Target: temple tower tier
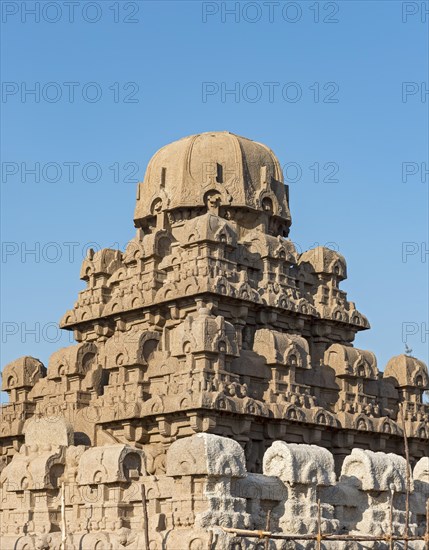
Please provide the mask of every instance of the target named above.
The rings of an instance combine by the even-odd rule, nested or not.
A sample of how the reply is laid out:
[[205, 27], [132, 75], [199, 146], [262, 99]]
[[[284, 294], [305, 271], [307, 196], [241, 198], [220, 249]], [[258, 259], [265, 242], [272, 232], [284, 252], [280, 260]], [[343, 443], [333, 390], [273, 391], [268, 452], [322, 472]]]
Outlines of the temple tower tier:
[[[7, 499], [7, 518], [14, 518], [13, 534], [27, 521], [27, 532], [58, 530], [58, 517], [52, 514], [51, 501], [66, 481], [77, 493], [66, 497], [70, 519], [76, 512], [83, 533], [91, 498], [79, 509], [82, 492], [101, 489], [88, 534], [112, 527], [132, 547], [132, 532], [138, 524], [130, 486], [142, 478], [152, 492], [154, 531], [161, 532], [175, 525], [215, 525], [216, 510], [236, 509], [232, 525], [245, 527], [255, 523], [246, 503], [247, 477], [264, 495], [262, 471], [271, 477], [273, 499], [287, 511], [276, 520], [286, 530], [300, 529], [283, 483], [298, 483], [293, 498], [303, 500], [308, 519], [315, 515], [316, 491], [332, 494], [336, 473], [345, 472], [341, 490], [355, 492], [362, 507], [365, 488], [352, 486], [352, 448], [361, 464], [402, 464], [401, 459], [381, 459], [375, 452], [404, 454], [404, 429], [413, 466], [426, 455], [429, 447], [429, 408], [422, 398], [429, 385], [427, 365], [412, 356], [398, 355], [380, 373], [374, 353], [352, 346], [356, 333], [369, 328], [369, 322], [339, 286], [347, 276], [346, 259], [335, 250], [319, 247], [300, 253], [288, 236], [291, 223], [288, 192], [277, 157], [267, 146], [228, 132], [209, 132], [184, 138], [160, 149], [150, 160], [143, 183], [139, 183], [134, 219], [136, 234], [124, 250], [90, 250], [82, 265], [80, 276], [85, 285], [73, 307], [62, 316], [61, 327], [74, 333], [76, 344], [53, 353], [47, 368], [37, 359], [23, 356], [4, 367], [2, 389], [9, 394], [9, 403], [3, 406], [0, 434], [3, 483], [16, 483]], [[285, 465], [292, 455], [305, 462], [309, 456], [321, 478], [290, 481], [296, 475]], [[165, 499], [176, 502], [190, 482], [201, 499], [186, 510], [181, 503], [175, 518], [165, 513]], [[358, 528], [340, 515], [341, 505], [332, 501], [321, 512], [332, 529]], [[37, 494], [43, 504], [38, 515], [22, 512], [38, 506]], [[46, 449], [36, 432], [37, 422], [47, 441]], [[206, 497], [212, 500], [211, 508], [197, 508]], [[112, 504], [114, 490], [123, 496]], [[228, 453], [228, 466], [222, 462], [222, 453]], [[179, 456], [192, 456], [187, 466]], [[97, 547], [95, 534], [88, 547]], [[136, 544], [145, 549], [141, 537]]]

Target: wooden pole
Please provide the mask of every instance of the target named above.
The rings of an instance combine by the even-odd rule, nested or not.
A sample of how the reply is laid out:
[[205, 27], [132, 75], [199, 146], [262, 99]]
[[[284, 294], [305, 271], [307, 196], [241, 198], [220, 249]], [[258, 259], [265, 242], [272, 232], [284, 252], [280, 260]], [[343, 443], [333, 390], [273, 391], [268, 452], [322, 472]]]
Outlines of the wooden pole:
[[390, 537], [389, 546], [390, 550], [394, 550], [394, 544], [392, 539], [393, 533], [393, 505], [394, 493], [394, 489], [392, 486], [391, 491], [390, 500], [389, 515], [390, 533]]
[[403, 409], [404, 405], [401, 402], [400, 408], [402, 425], [403, 429], [404, 444], [404, 448], [406, 461], [406, 502], [405, 506], [406, 508], [405, 512], [406, 516], [405, 518], [404, 535], [405, 542], [404, 546], [404, 550], [408, 550], [408, 545], [409, 523], [409, 508], [410, 486], [410, 469], [409, 452], [408, 441], [405, 422], [405, 418]]
[[426, 544], [425, 542], [426, 550], [429, 550], [429, 499], [427, 499], [426, 504], [426, 531], [425, 536]]
[[141, 487], [142, 497], [142, 503], [143, 513], [144, 527], [145, 545], [146, 549], [144, 550], [149, 550], [149, 524], [147, 508], [146, 493], [145, 485], [143, 483]]
[[322, 533], [321, 532], [321, 510], [320, 499], [318, 499], [317, 502], [317, 550], [321, 550]]
[[[266, 531], [268, 532], [270, 531], [271, 515], [271, 510], [268, 510], [267, 514], [266, 523]], [[269, 546], [270, 538], [268, 537], [266, 537], [264, 546], [264, 550], [269, 550]]]
[[[240, 536], [252, 538], [263, 538], [268, 537], [272, 539], [285, 540], [298, 540], [317, 541], [319, 537], [317, 535], [287, 535], [280, 533], [276, 533], [264, 531], [240, 529], [236, 528], [228, 528], [221, 526], [222, 530], [228, 533], [232, 533], [236, 536]], [[360, 541], [364, 542], [379, 541], [384, 541], [389, 540], [390, 537], [385, 535], [378, 536], [364, 535], [348, 535], [322, 534], [320, 536], [322, 540], [343, 541]], [[422, 536], [408, 536], [407, 541], [424, 541], [426, 537]], [[391, 537], [393, 541], [402, 541], [407, 540], [402, 536], [394, 536]]]
[[66, 483], [62, 482], [61, 487], [61, 550], [66, 550], [66, 542], [67, 536], [66, 529], [65, 506], [65, 484]]

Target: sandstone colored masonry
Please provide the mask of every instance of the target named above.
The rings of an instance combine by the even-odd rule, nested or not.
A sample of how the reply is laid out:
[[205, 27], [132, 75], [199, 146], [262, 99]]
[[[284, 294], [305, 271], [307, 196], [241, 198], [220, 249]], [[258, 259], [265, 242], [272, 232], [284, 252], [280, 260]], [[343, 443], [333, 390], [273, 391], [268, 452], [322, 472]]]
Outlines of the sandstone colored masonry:
[[[405, 524], [405, 461], [402, 457], [404, 426], [409, 439], [413, 479], [409, 520], [410, 533], [424, 534], [425, 502], [429, 495], [429, 408], [421, 398], [429, 383], [427, 365], [408, 355], [395, 356], [380, 373], [374, 353], [352, 347], [356, 332], [370, 328], [367, 320], [338, 286], [347, 276], [345, 259], [337, 252], [321, 246], [300, 254], [288, 236], [291, 221], [287, 191], [277, 157], [266, 146], [225, 131], [190, 136], [168, 145], [155, 154], [138, 189], [134, 223], [138, 231], [125, 250], [90, 251], [80, 270], [86, 287], [61, 322], [62, 328], [73, 331], [77, 344], [53, 353], [47, 369], [38, 359], [23, 356], [4, 367], [2, 389], [10, 395], [9, 403], [2, 407], [1, 439], [1, 529], [4, 548], [19, 550], [60, 548], [61, 540], [67, 549], [146, 549], [148, 535], [151, 549], [183, 550], [257, 548], [258, 542], [224, 533], [219, 526], [264, 529], [268, 510], [272, 510], [272, 529], [286, 533], [311, 533], [315, 530], [317, 501], [320, 497], [323, 528], [329, 532], [377, 534], [387, 532], [390, 496], [394, 492], [393, 526], [398, 534]], [[313, 548], [315, 543], [283, 543], [271, 541], [269, 548]], [[366, 546], [326, 543], [326, 548], [370, 548]], [[403, 404], [404, 424], [398, 412]], [[417, 541], [409, 548], [424, 548]]]

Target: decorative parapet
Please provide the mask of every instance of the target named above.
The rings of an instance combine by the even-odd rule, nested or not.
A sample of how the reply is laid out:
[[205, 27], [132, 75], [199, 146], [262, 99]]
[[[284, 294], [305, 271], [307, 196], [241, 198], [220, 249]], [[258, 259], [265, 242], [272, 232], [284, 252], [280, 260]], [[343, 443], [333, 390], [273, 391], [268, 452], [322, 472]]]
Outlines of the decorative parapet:
[[334, 462], [332, 454], [326, 449], [313, 445], [295, 444], [291, 444], [280, 441], [275, 441], [267, 451], [264, 456], [263, 469], [265, 475], [276, 476], [291, 486], [299, 484], [318, 487], [334, 485], [336, 480], [334, 468]]
[[[153, 550], [191, 550], [208, 547], [210, 541], [215, 550], [229, 550], [233, 548], [251, 548], [256, 539], [235, 536], [234, 532], [245, 530], [269, 530], [278, 535], [300, 536], [315, 535], [319, 524], [323, 533], [351, 535], [355, 538], [390, 534], [390, 500], [392, 504], [392, 526], [394, 534], [402, 535], [404, 524], [406, 479], [405, 460], [400, 456], [355, 449], [344, 463], [340, 479], [336, 481], [332, 453], [315, 445], [292, 444], [276, 441], [264, 454], [264, 475], [246, 473], [243, 448], [235, 440], [204, 433], [174, 441], [166, 455], [166, 474], [145, 475], [145, 452], [132, 446], [112, 445], [91, 448], [57, 444], [71, 441], [67, 422], [58, 420], [58, 429], [51, 442], [42, 428], [44, 447], [30, 423], [26, 433], [29, 439], [3, 472], [1, 478], [2, 549], [53, 549], [59, 546], [61, 538], [61, 500], [66, 520], [66, 548], [72, 550], [101, 547], [116, 550], [123, 548], [145, 550], [147, 537]], [[425, 498], [429, 497], [429, 457], [424, 457], [415, 466], [411, 485], [409, 534], [422, 537], [425, 529]], [[37, 515], [19, 504], [38, 498]], [[326, 550], [342, 550], [344, 543], [324, 541]], [[284, 548], [282, 540], [270, 541], [271, 550]], [[421, 542], [409, 541], [409, 550], [420, 550]], [[31, 482], [27, 483], [10, 483], [22, 479], [24, 473]], [[47, 419], [42, 419], [40, 426], [47, 426]], [[367, 548], [355, 542], [355, 549]]]
[[405, 492], [406, 488], [405, 482], [406, 474], [406, 462], [404, 458], [391, 453], [373, 452], [369, 450], [353, 449], [351, 455], [347, 456], [344, 461], [341, 473], [341, 482], [350, 485], [354, 486], [364, 491], [386, 491]]
[[246, 476], [246, 469], [244, 452], [241, 446], [234, 440], [210, 434], [202, 433], [192, 437], [181, 439], [172, 444], [167, 452], [167, 467], [166, 474], [173, 477], [176, 476], [205, 475], [209, 477], [223, 477], [238, 478]]
[[92, 448], [85, 451], [80, 458], [77, 480], [78, 485], [95, 485], [108, 483], [129, 482], [145, 474], [145, 457], [144, 452], [133, 447], [125, 445], [111, 445]]
[[29, 356], [25, 356], [15, 360], [4, 367], [2, 374], [2, 390], [9, 394], [11, 402], [18, 401], [22, 401], [21, 395], [25, 398], [27, 394], [25, 390], [29, 391], [39, 379], [46, 376], [46, 369], [42, 362], [35, 358]]

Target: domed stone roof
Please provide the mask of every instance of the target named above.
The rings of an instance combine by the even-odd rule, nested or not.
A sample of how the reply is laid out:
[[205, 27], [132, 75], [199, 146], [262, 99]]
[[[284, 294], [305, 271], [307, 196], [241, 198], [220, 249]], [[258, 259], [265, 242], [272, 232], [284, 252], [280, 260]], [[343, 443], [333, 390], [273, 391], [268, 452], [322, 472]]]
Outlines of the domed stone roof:
[[384, 378], [391, 378], [395, 379], [398, 387], [421, 387], [425, 389], [429, 387], [429, 376], [427, 367], [425, 363], [413, 357], [403, 354], [390, 358], [386, 366], [383, 374]]
[[46, 369], [41, 361], [31, 356], [23, 356], [13, 361], [5, 366], [2, 373], [2, 391], [10, 391], [17, 388], [32, 387], [38, 379], [44, 377], [46, 373]]
[[319, 246], [304, 252], [299, 259], [300, 266], [306, 263], [310, 264], [316, 273], [327, 274], [335, 274], [339, 280], [343, 280], [347, 278], [347, 268], [345, 259], [341, 254], [336, 251], [325, 247]]
[[286, 191], [279, 162], [273, 152], [264, 145], [226, 131], [221, 132], [210, 132], [189, 136], [164, 146], [153, 156], [148, 165], [143, 183], [139, 184], [135, 216], [135, 225], [145, 227], [157, 213], [183, 209], [197, 209], [206, 208], [215, 202], [219, 207], [263, 211], [278, 219], [287, 231], [291, 221]]

